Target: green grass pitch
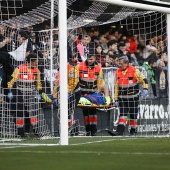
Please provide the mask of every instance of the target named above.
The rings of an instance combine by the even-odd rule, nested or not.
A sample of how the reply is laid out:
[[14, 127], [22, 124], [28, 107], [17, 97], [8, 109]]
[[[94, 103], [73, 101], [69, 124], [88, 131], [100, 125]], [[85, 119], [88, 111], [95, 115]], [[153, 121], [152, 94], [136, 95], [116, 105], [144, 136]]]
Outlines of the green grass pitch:
[[[104, 138], [97, 137], [81, 138], [73, 138], [75, 137], [69, 139], [69, 146], [28, 146], [18, 145], [19, 143], [14, 146], [12, 142], [7, 145], [0, 143], [0, 170], [136, 170], [170, 170], [170, 138], [123, 138], [125, 137], [119, 138], [110, 137]], [[53, 140], [45, 141], [42, 143], [49, 143], [54, 144], [58, 142], [58, 138]], [[32, 143], [41, 143], [42, 141], [37, 141], [32, 141]], [[24, 144], [28, 144], [25, 141]]]

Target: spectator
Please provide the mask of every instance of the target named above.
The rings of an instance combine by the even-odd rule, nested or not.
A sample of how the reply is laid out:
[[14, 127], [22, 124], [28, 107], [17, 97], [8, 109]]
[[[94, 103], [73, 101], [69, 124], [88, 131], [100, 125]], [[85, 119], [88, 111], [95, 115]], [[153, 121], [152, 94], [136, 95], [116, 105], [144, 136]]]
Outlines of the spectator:
[[109, 55], [109, 57], [106, 63], [106, 67], [118, 67], [118, 57], [119, 59], [120, 55], [115, 54], [113, 55]]
[[156, 75], [158, 76], [156, 76], [158, 88], [158, 92], [159, 96], [157, 97], [167, 97], [168, 95], [168, 85], [169, 87], [168, 80], [168, 72], [167, 63], [168, 65], [167, 61], [167, 57], [166, 53], [161, 53], [159, 56], [160, 59], [158, 59], [156, 65], [157, 63]]
[[157, 54], [153, 53], [152, 53], [148, 56], [149, 57], [143, 60], [146, 62], [147, 62], [151, 59], [155, 60], [156, 62], [158, 59], [158, 58]]
[[157, 61], [157, 66], [159, 69], [163, 69], [165, 67], [165, 63], [161, 60]]
[[36, 41], [36, 36], [34, 33], [30, 38], [31, 42], [30, 43], [30, 53], [34, 53], [37, 54], [38, 58], [38, 68], [40, 72], [41, 81], [43, 89], [44, 87], [45, 89], [44, 78], [44, 71], [46, 60], [45, 58], [44, 60], [44, 53], [42, 53], [38, 44]]
[[114, 58], [113, 60], [113, 55], [106, 55], [106, 64], [105, 62], [106, 67], [112, 67], [113, 66]]
[[146, 59], [147, 59], [149, 55], [153, 53], [157, 54], [158, 52], [157, 48], [154, 46], [152, 45], [154, 44], [153, 39], [148, 40], [146, 42], [146, 46], [143, 50], [143, 58]]
[[112, 50], [109, 50], [107, 54], [108, 55], [113, 55], [114, 54]]
[[117, 46], [117, 41], [116, 40], [112, 40], [110, 41], [109, 41], [107, 45], [108, 45], [108, 51], [112, 51], [114, 53], [112, 54], [117, 54], [118, 53]]
[[163, 39], [164, 45], [165, 49], [164, 47], [164, 52], [167, 53], [168, 52], [167, 47], [168, 46], [167, 39], [167, 35], [165, 35], [167, 34], [163, 35]]
[[[128, 57], [130, 64], [133, 60], [132, 57], [134, 57], [133, 55], [131, 58], [130, 48], [130, 42], [127, 38], [124, 42], [125, 42], [125, 45], [126, 49], [125, 49], [127, 57]], [[136, 58], [137, 57], [133, 58], [136, 59]]]
[[140, 34], [138, 34], [138, 48], [142, 53], [143, 51], [143, 50], [146, 44], [145, 37], [146, 39], [146, 36], [143, 30], [140, 30]]
[[89, 51], [88, 45], [90, 41], [89, 42], [90, 37], [88, 35], [84, 35], [81, 41], [77, 46], [78, 53], [79, 57], [78, 57], [80, 62], [83, 61], [85, 61], [87, 59], [87, 55]]
[[[110, 63], [111, 62], [113, 61], [111, 60], [110, 59], [108, 54], [106, 54], [105, 57], [105, 63], [106, 61], [105, 65], [106, 67], [110, 67], [111, 66]], [[111, 63], [111, 64], [112, 64], [113, 63]]]
[[[123, 39], [123, 35], [122, 32], [119, 32], [118, 35], [118, 41], [122, 40]], [[126, 37], [125, 38], [126, 40]]]
[[137, 51], [137, 47], [138, 45], [136, 41], [136, 36], [130, 36], [126, 38], [128, 39], [130, 43], [129, 51], [132, 55], [133, 54]]
[[[24, 44], [25, 43], [27, 43], [26, 49], [26, 53], [24, 57], [27, 57], [28, 56], [30, 52], [31, 44], [30, 38], [27, 31], [21, 30], [20, 29], [17, 35], [17, 40], [16, 44], [15, 44], [17, 48]], [[18, 59], [17, 59], [14, 64], [15, 67], [18, 66], [18, 65], [24, 63], [22, 61], [18, 61]]]
[[58, 40], [58, 30], [53, 30], [53, 40]]
[[112, 40], [117, 40], [117, 39], [114, 35], [110, 34], [108, 37], [110, 42]]
[[152, 58], [150, 58], [147, 64], [146, 61], [143, 65], [143, 66], [146, 70], [148, 74], [149, 79], [150, 77], [150, 82], [151, 84], [154, 97], [157, 97], [156, 86], [156, 82], [154, 70], [156, 67], [156, 61]]
[[125, 42], [127, 39], [126, 35], [122, 35], [122, 36], [119, 40], [120, 43], [121, 41], [125, 43]]
[[98, 36], [99, 34], [99, 28], [97, 27], [90, 27], [92, 28], [88, 29], [87, 30], [88, 35], [92, 38], [94, 36]]
[[95, 36], [91, 37], [91, 42], [94, 42], [95, 45], [100, 45], [100, 38], [98, 36]]
[[112, 65], [114, 67], [119, 67], [119, 57], [121, 56], [116, 54], [111, 57], [113, 58]]
[[77, 46], [76, 42], [78, 38], [79, 35], [76, 30], [72, 30], [68, 32], [69, 36], [68, 34], [67, 41], [67, 51], [69, 57], [70, 55], [71, 57], [72, 53], [76, 53], [77, 51]]
[[158, 39], [157, 33], [154, 33], [152, 36], [153, 44], [152, 45], [156, 47], [157, 47], [157, 43]]
[[101, 67], [105, 67], [105, 61], [106, 63], [104, 56], [103, 50], [101, 46], [102, 45], [97, 45], [95, 49], [95, 52], [96, 60], [98, 63], [98, 65], [99, 63]]
[[118, 47], [119, 55], [124, 56], [122, 55], [126, 55], [126, 45], [124, 43], [120, 43]]
[[11, 58], [8, 52], [9, 52], [9, 45], [10, 47], [12, 42], [10, 38], [6, 37], [5, 36], [5, 30], [6, 28], [4, 26], [0, 25], [0, 61], [1, 69], [3, 73], [0, 78], [1, 78], [1, 87], [5, 88], [4, 89], [4, 93], [7, 94], [7, 89], [6, 91], [7, 86], [7, 82], [8, 82], [13, 71], [12, 59]]
[[11, 41], [10, 37], [5, 37], [5, 29], [7, 29], [3, 26], [0, 26], [0, 51], [10, 52], [9, 51], [10, 48], [8, 47], [11, 45]]
[[115, 37], [118, 42], [119, 37], [119, 33], [116, 29], [113, 34]]
[[31, 36], [35, 33], [34, 32], [33, 26], [30, 26], [26, 27], [26, 29], [29, 35]]
[[103, 49], [103, 52], [106, 53], [108, 52], [108, 45], [107, 47], [108, 40], [104, 35], [100, 35], [100, 43]]
[[141, 35], [139, 38], [139, 36], [136, 32], [133, 36], [134, 42], [136, 42], [137, 46], [137, 50], [135, 51], [134, 52], [135, 58], [136, 56], [137, 62], [135, 63], [142, 65], [143, 63], [143, 59], [142, 52], [144, 47], [141, 37], [142, 39]]
[[[28, 36], [27, 32], [23, 30], [19, 30], [17, 38], [18, 42], [18, 46], [19, 46], [27, 39], [28, 39], [29, 36]], [[27, 50], [28, 52], [28, 49]]]
[[165, 50], [164, 42], [161, 40], [159, 40], [157, 44], [157, 48], [159, 53], [163, 53]]
[[30, 38], [30, 42], [31, 40], [30, 45], [30, 50], [29, 48], [30, 53], [34, 53], [32, 52], [36, 53], [40, 53], [40, 48], [37, 42], [36, 41], [36, 36], [34, 33]]
[[135, 66], [137, 63], [137, 59], [135, 53], [136, 53], [138, 49], [137, 50], [138, 44], [137, 45], [136, 41], [135, 37], [136, 38], [135, 36], [131, 37], [131, 36], [126, 38], [129, 40], [130, 44], [129, 51], [128, 51], [130, 54], [131, 60], [131, 64], [132, 62]]
[[[160, 68], [164, 67], [166, 67], [167, 70], [167, 66], [168, 58], [166, 53], [160, 53], [159, 58], [157, 61], [156, 66]], [[166, 68], [164, 68], [164, 69], [165, 69]]]

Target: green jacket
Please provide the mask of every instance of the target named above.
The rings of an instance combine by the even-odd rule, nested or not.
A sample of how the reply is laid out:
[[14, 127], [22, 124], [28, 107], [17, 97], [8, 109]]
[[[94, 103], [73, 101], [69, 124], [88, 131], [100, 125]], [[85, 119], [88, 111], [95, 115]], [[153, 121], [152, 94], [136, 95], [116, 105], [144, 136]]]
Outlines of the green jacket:
[[147, 70], [150, 80], [151, 84], [156, 84], [156, 82], [154, 72], [150, 65], [149, 65], [146, 63], [144, 63], [142, 67], [143, 67]]

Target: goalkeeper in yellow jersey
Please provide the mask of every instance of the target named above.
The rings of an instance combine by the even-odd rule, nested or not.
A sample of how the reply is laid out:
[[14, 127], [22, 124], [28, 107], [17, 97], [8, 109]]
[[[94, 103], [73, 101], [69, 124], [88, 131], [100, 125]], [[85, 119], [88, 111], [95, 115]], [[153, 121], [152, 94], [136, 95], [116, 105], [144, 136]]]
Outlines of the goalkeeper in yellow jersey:
[[[75, 53], [70, 57], [69, 57], [67, 65], [68, 79], [68, 95], [69, 103], [73, 103], [69, 100], [73, 100], [75, 101], [75, 105], [76, 107], [78, 103], [80, 98], [81, 92], [80, 93], [79, 80], [78, 63], [78, 58], [76, 53]], [[55, 104], [59, 103], [58, 102], [59, 95], [58, 90], [59, 92], [59, 87], [60, 81], [59, 83], [60, 76], [60, 72], [57, 72], [56, 77], [56, 81], [54, 85], [53, 95], [54, 103]], [[71, 107], [70, 105], [69, 109]]]
[[[78, 128], [76, 128], [75, 123], [74, 116], [74, 112], [75, 108], [77, 105], [79, 101], [81, 93], [79, 86], [79, 75], [77, 67], [78, 62], [78, 58], [76, 53], [75, 53], [70, 57], [69, 57], [67, 65], [68, 79], [68, 123], [69, 131], [71, 135], [78, 135]], [[60, 72], [57, 72], [56, 76], [56, 80], [54, 85], [53, 96], [53, 103], [54, 105], [58, 105], [59, 99], [60, 98], [59, 96], [60, 82], [59, 83], [60, 76]]]
[[148, 95], [148, 82], [144, 75], [136, 68], [130, 65], [129, 66], [129, 61], [127, 56], [121, 56], [119, 59], [119, 68], [116, 70], [115, 75], [114, 88], [115, 86], [115, 95], [114, 97], [115, 103], [120, 110], [120, 114], [118, 123], [117, 130], [116, 132], [108, 131], [110, 135], [115, 136], [122, 136], [124, 132], [125, 127], [127, 120], [127, 115], [129, 112], [130, 116], [130, 136], [136, 136], [137, 130], [137, 116], [138, 112], [139, 96], [140, 93], [139, 88], [139, 83], [142, 84], [143, 92], [142, 90], [141, 97], [145, 99]]

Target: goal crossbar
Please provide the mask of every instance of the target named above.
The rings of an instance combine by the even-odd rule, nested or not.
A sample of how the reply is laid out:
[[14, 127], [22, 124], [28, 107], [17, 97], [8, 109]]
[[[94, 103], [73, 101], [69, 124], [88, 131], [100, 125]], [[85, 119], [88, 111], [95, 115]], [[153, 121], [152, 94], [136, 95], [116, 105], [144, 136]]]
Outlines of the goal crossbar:
[[160, 6], [162, 5], [157, 3], [154, 4], [156, 5], [144, 4], [144, 2], [141, 3], [137, 2], [132, 2], [121, 0], [94, 0], [96, 1], [106, 3], [108, 3], [114, 5], [123, 6], [139, 9], [152, 11], [156, 11], [166, 13], [170, 13], [170, 4], [168, 5], [166, 4], [167, 7]]

